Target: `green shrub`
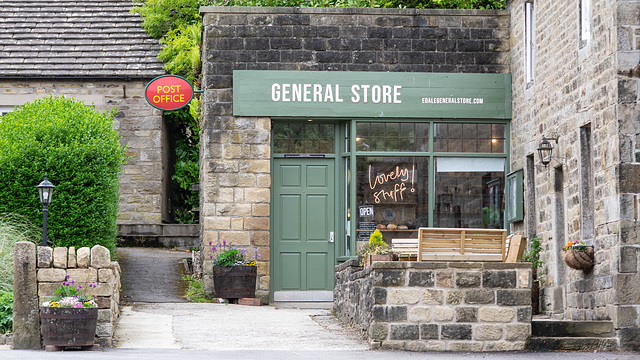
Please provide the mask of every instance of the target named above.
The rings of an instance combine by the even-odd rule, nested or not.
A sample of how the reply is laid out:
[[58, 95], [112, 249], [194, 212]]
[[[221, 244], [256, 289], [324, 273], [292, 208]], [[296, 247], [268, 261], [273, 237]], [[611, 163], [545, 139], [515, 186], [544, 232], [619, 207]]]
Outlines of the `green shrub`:
[[200, 21], [199, 7], [207, 5], [212, 1], [208, 0], [147, 0], [140, 6], [136, 6], [131, 9], [131, 13], [139, 13], [143, 19], [143, 26], [148, 34], [155, 38], [160, 38], [173, 29], [193, 24]]
[[0, 215], [0, 291], [11, 291], [13, 288], [13, 272], [14, 244], [19, 241], [29, 241], [37, 243], [41, 238], [41, 230], [29, 223], [26, 218], [12, 214]]
[[114, 251], [119, 200], [118, 177], [125, 162], [125, 149], [120, 145], [117, 130], [113, 128], [113, 121], [116, 111], [102, 113], [73, 99], [53, 96], [28, 103], [12, 112], [0, 117], [0, 212], [11, 212], [21, 214], [40, 227], [42, 223], [42, 207], [35, 187], [43, 180], [45, 173], [56, 187], [49, 208], [48, 237], [55, 246], [90, 246], [100, 244]]
[[13, 304], [13, 292], [5, 290], [0, 290], [0, 334], [9, 334], [12, 330]]
[[184, 25], [170, 31], [161, 41], [164, 45], [157, 58], [165, 63], [164, 68], [167, 72], [175, 75], [179, 75], [185, 78], [193, 84], [197, 81], [199, 76], [201, 67], [200, 48], [202, 27], [200, 23], [185, 26]]

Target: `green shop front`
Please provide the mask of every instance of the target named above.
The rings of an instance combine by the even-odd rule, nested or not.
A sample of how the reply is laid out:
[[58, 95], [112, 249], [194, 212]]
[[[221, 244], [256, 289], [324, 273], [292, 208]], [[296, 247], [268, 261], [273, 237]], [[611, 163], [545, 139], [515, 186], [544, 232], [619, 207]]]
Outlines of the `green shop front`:
[[387, 244], [395, 238], [417, 238], [418, 227], [479, 228], [506, 228], [507, 222], [521, 216], [515, 186], [509, 187], [509, 141], [511, 110], [511, 77], [507, 74], [466, 74], [284, 71], [233, 71], [233, 113], [235, 117], [266, 117], [271, 119], [270, 292], [273, 301], [332, 301], [334, 267], [338, 262], [353, 257], [375, 229], [380, 229]]

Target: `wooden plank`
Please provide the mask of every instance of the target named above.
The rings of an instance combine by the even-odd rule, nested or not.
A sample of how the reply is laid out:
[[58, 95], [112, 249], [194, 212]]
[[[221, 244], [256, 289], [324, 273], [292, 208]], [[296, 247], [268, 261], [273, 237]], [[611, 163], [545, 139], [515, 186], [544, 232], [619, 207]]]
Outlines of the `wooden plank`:
[[510, 263], [520, 262], [526, 247], [526, 238], [519, 234], [517, 234], [512, 237], [505, 261], [505, 262]]

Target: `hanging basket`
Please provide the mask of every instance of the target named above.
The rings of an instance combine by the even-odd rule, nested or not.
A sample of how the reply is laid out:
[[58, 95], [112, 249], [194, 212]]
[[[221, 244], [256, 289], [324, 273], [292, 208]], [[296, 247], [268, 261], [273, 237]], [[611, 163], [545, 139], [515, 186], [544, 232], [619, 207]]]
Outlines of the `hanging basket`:
[[574, 249], [571, 248], [563, 251], [563, 260], [567, 266], [577, 270], [587, 270], [593, 267], [594, 263], [594, 251], [593, 247], [588, 247], [584, 250]]

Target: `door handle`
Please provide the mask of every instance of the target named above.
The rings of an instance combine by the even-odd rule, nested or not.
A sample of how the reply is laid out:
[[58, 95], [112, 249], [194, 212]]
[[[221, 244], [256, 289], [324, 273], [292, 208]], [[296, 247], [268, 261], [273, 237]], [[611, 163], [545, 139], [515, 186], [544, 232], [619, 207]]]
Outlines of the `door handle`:
[[335, 235], [334, 232], [330, 232], [329, 241], [331, 243], [333, 243], [335, 239]]

